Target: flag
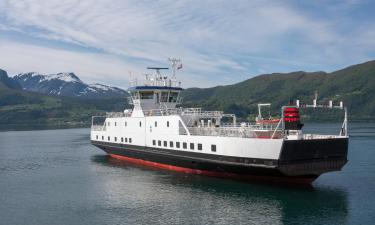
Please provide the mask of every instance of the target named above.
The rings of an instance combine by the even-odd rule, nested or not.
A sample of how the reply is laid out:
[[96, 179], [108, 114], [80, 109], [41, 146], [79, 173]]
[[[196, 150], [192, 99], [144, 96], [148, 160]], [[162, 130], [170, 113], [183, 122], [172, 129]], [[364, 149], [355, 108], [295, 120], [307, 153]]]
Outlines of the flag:
[[181, 70], [183, 66], [181, 65], [183, 64], [179, 64], [177, 67], [178, 71], [180, 68]]

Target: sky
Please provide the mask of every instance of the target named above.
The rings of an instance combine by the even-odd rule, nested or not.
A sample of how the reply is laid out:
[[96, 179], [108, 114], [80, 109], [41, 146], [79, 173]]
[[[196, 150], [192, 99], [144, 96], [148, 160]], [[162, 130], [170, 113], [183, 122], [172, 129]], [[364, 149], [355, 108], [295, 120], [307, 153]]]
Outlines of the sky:
[[209, 87], [236, 83], [260, 74], [281, 72], [304, 71], [333, 71], [355, 64], [375, 59], [375, 0], [317, 0], [313, 1], [271, 0], [164, 0], [157, 1], [151, 0], [0, 0], [0, 68], [6, 70], [12, 76], [22, 72], [38, 72], [45, 74], [64, 72], [74, 72], [86, 83], [101, 83], [126, 88], [130, 79], [141, 77], [146, 71], [146, 66], [169, 66], [168, 57], [181, 58], [183, 66], [178, 75], [184, 87]]

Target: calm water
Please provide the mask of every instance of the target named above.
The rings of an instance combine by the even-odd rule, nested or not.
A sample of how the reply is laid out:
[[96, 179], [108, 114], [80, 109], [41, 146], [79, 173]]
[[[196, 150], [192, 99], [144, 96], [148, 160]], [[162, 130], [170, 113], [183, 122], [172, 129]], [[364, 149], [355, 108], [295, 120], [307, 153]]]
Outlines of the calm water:
[[[32, 131], [0, 132], [0, 224], [8, 225], [17, 224], [30, 224], [34, 225], [47, 224], [140, 224], [374, 224], [375, 218], [375, 124], [351, 124], [350, 161], [342, 171], [323, 175], [314, 183], [312, 188], [291, 188], [239, 182], [135, 167], [108, 157], [102, 152], [89, 144], [89, 129], [77, 129]], [[310, 130], [332, 130], [334, 126], [330, 124], [311, 125]]]

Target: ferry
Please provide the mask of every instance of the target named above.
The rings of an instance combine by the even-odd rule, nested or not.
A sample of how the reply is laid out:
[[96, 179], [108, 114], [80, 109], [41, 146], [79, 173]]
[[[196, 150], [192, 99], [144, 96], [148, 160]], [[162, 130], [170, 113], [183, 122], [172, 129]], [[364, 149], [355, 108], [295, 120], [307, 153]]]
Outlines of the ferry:
[[[91, 143], [104, 151], [114, 158], [146, 166], [186, 173], [245, 180], [300, 184], [310, 184], [322, 174], [333, 171], [340, 171], [347, 162], [348, 144], [347, 109], [342, 102], [335, 106], [332, 101], [325, 105], [318, 105], [316, 96], [311, 105], [301, 104], [299, 100], [281, 107], [280, 119], [270, 118], [264, 119], [261, 114], [261, 108], [270, 104], [259, 103], [259, 114], [255, 122], [237, 122], [236, 115], [225, 113], [221, 111], [206, 111], [200, 108], [186, 108], [178, 107], [182, 101], [180, 95], [183, 90], [181, 83], [176, 77], [176, 71], [180, 69], [182, 65], [180, 59], [170, 59], [172, 72], [170, 77], [161, 73], [169, 68], [159, 67], [148, 67], [156, 72], [145, 75], [145, 79], [131, 81], [128, 91], [130, 95], [129, 102], [133, 107], [120, 112], [109, 112], [104, 116], [92, 116]], [[344, 121], [338, 134], [329, 135], [304, 133], [300, 117], [300, 109], [309, 107], [316, 108], [339, 109], [344, 111]]]

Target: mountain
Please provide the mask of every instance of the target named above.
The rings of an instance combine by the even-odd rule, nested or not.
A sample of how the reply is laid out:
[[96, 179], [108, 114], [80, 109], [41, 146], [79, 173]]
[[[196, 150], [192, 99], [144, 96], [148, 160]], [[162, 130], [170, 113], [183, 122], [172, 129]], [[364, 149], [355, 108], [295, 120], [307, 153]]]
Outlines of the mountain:
[[97, 98], [96, 99], [58, 96], [49, 95], [23, 90], [21, 86], [7, 75], [6, 71], [0, 70], [0, 130], [17, 129], [23, 129], [67, 127], [88, 126], [91, 122], [91, 116], [96, 115], [104, 115], [106, 111], [121, 111], [128, 106], [125, 97]]
[[127, 96], [127, 92], [119, 88], [109, 86], [101, 84], [94, 84], [90, 85], [85, 83], [78, 78], [74, 73], [62, 73], [46, 75], [41, 74], [34, 72], [30, 72], [28, 73], [22, 73], [17, 75], [13, 77], [13, 80], [17, 82], [25, 90], [49, 95], [60, 96], [72, 97], [89, 98], [99, 98], [120, 97]]
[[[305, 72], [301, 71], [289, 73], [277, 73], [260, 75], [236, 84], [209, 88], [190, 88], [185, 90], [182, 94], [184, 105], [188, 107], [201, 106], [206, 109], [224, 110], [229, 113], [236, 113], [240, 118], [253, 117], [256, 113], [258, 103], [269, 102], [273, 104], [272, 110], [274, 114], [279, 113], [280, 106], [286, 104], [292, 99], [299, 99], [303, 102], [311, 104], [315, 90], [319, 92], [319, 103], [327, 103], [330, 99], [334, 100], [335, 104], [342, 100], [348, 107], [350, 120], [375, 120], [375, 60], [360, 64], [348, 67], [331, 73], [321, 72]], [[338, 114], [332, 114], [331, 117], [336, 117]]]
[[[311, 103], [314, 92], [319, 91], [319, 103], [326, 103], [333, 98], [335, 105], [342, 100], [349, 108], [349, 121], [375, 121], [375, 61], [370, 61], [365, 63], [348, 67], [331, 73], [321, 72], [305, 72], [301, 71], [290, 73], [277, 73], [260, 75], [236, 84], [209, 88], [188, 88], [182, 94], [184, 101], [183, 107], [201, 107], [207, 110], [222, 110], [228, 113], [235, 113], [240, 120], [253, 119], [257, 111], [257, 103], [272, 102], [272, 114], [279, 114], [281, 105], [287, 104], [290, 99], [299, 99], [305, 103]], [[124, 97], [99, 98], [70, 97], [60, 95], [44, 94], [28, 91], [15, 83], [13, 79], [9, 78], [4, 70], [0, 70], [0, 130], [9, 129], [28, 129], [37, 127], [86, 126], [90, 124], [92, 115], [104, 115], [106, 111], [121, 111], [129, 106]], [[332, 113], [317, 117], [310, 116], [306, 118], [322, 120], [342, 118], [342, 114]], [[63, 76], [66, 83], [84, 83], [72, 73], [69, 77]], [[108, 86], [93, 85], [89, 87], [104, 88]], [[47, 76], [43, 76], [47, 81]]]
[[4, 87], [17, 89], [21, 89], [21, 87], [18, 83], [18, 82], [9, 77], [8, 76], [7, 72], [3, 70], [0, 69], [0, 85], [2, 85]]

